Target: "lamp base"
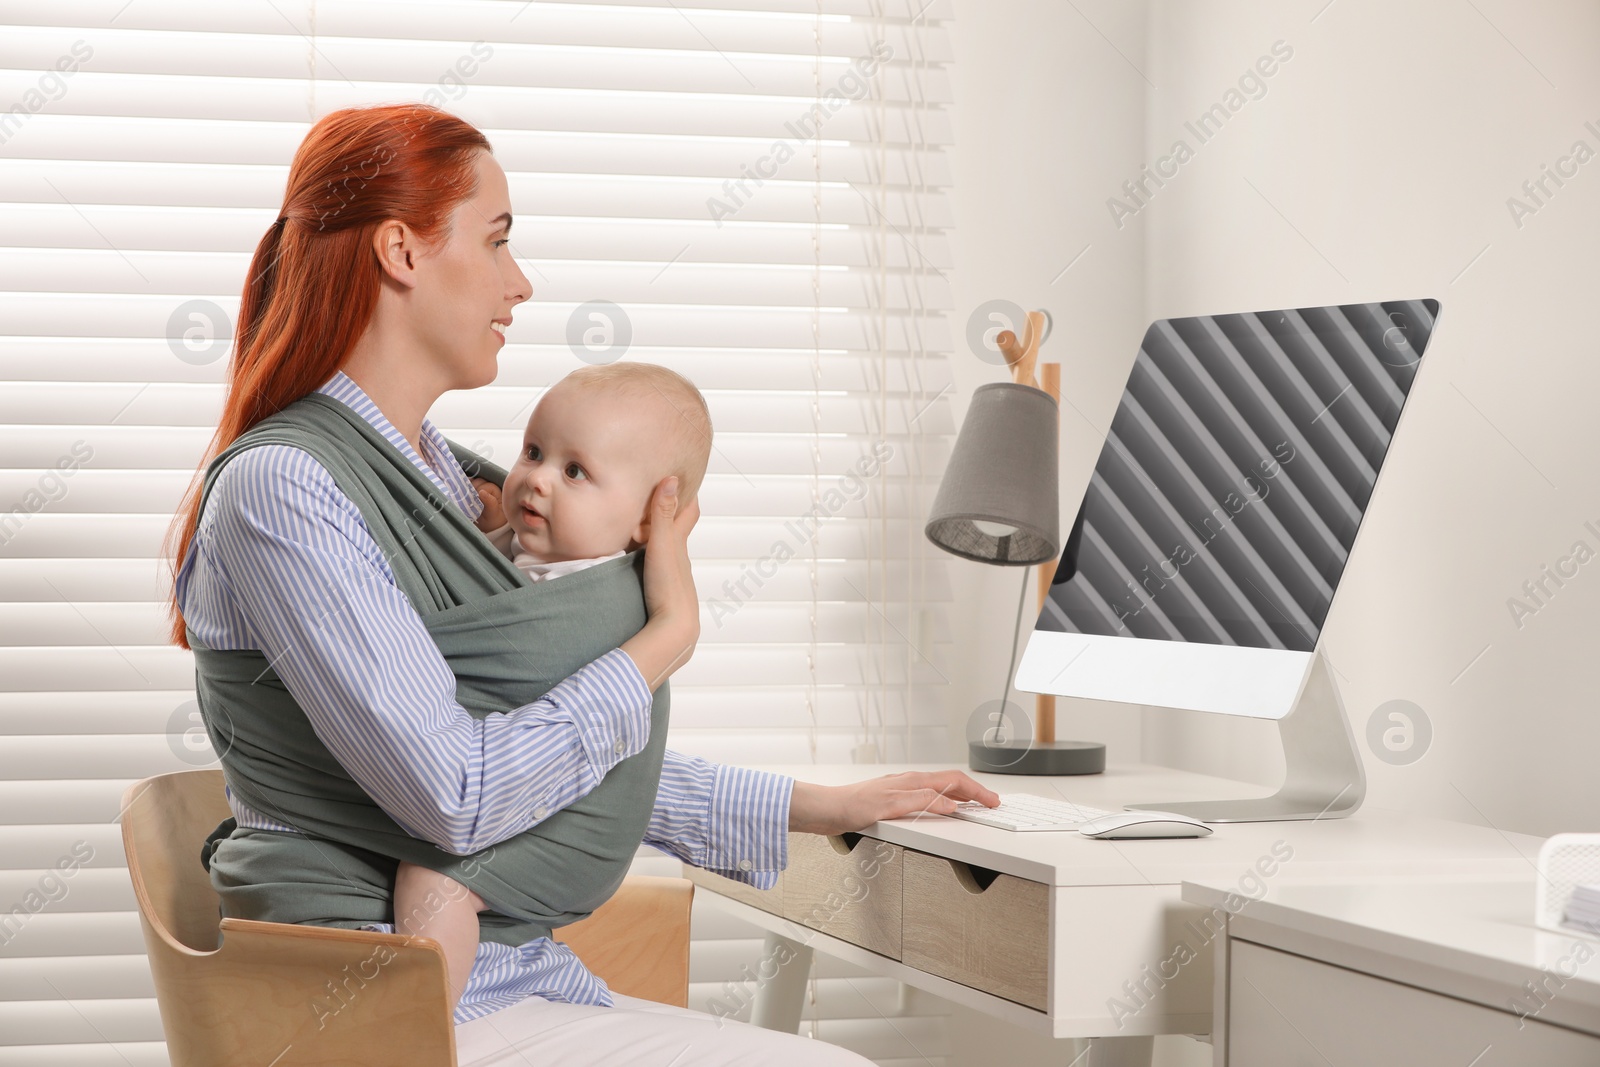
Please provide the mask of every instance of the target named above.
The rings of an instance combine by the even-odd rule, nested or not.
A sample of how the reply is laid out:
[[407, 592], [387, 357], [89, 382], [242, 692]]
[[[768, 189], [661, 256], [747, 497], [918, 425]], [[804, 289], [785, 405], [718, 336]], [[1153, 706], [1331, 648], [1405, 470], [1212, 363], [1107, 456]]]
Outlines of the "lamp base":
[[1106, 763], [1106, 745], [1097, 742], [1059, 741], [1046, 743], [1029, 740], [1019, 740], [1003, 743], [987, 743], [980, 741], [969, 741], [969, 768], [974, 771], [989, 773], [1056, 776], [1098, 774], [1104, 772]]

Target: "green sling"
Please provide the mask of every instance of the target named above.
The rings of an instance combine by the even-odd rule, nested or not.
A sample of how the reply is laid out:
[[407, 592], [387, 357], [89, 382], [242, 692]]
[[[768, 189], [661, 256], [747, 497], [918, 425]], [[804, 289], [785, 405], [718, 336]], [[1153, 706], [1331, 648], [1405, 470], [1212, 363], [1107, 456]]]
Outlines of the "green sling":
[[[260, 651], [208, 649], [187, 632], [195, 655], [198, 704], [230, 789], [250, 808], [305, 833], [245, 829], [226, 819], [202, 853], [226, 916], [352, 928], [394, 920], [392, 895], [396, 862], [404, 860], [445, 873], [479, 893], [492, 910], [480, 914], [480, 937], [508, 945], [521, 945], [586, 916], [607, 900], [621, 883], [647, 828], [659, 784], [670, 703], [666, 684], [655, 693], [647, 747], [617, 764], [591, 792], [528, 830], [471, 856], [457, 856], [409, 834], [383, 812], [318, 739], [308, 719]], [[202, 511], [220, 468], [244, 449], [269, 444], [290, 445], [312, 454], [359, 509], [397, 579], [457, 679], [456, 699], [476, 718], [521, 707], [639, 631], [647, 619], [641, 584], [643, 556], [640, 551], [543, 583], [531, 583], [430, 480], [357, 413], [330, 397], [314, 392], [261, 421], [215, 457], [202, 480]], [[505, 472], [453, 442], [450, 447], [464, 470], [503, 483]]]

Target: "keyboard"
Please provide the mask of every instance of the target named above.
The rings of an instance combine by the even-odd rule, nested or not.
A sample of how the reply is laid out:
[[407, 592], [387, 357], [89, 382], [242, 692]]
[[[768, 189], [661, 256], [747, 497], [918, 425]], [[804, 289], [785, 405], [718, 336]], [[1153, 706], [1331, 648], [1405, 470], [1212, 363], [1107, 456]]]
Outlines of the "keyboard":
[[976, 801], [963, 802], [951, 813], [952, 817], [988, 826], [1014, 831], [1076, 831], [1084, 822], [1117, 812], [1077, 804], [1064, 800], [1020, 794], [1000, 794], [1001, 806], [991, 809]]

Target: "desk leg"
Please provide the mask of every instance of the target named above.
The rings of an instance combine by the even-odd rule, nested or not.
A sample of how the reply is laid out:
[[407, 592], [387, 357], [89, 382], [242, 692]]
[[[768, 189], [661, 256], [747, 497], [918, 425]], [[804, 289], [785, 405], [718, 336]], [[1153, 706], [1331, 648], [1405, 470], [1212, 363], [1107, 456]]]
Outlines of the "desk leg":
[[951, 1043], [950, 1063], [965, 1067], [997, 1063], [997, 1049], [1003, 1053], [999, 1061], [1014, 1067], [1151, 1067], [1155, 1038], [1147, 1036], [1082, 1038], [1056, 1038], [1016, 1026], [980, 1009], [952, 1003], [949, 1024]]
[[773, 961], [778, 969], [772, 979], [758, 986], [753, 1000], [751, 1020], [754, 1025], [787, 1033], [798, 1033], [806, 999], [807, 984], [815, 951], [809, 946], [775, 933], [767, 933], [762, 954], [763, 961]]
[[[1093, 1038], [1081, 1043], [1088, 1045], [1088, 1055], [1083, 1058], [1081, 1067], [1149, 1067], [1153, 1056], [1153, 1037], [1141, 1037]], [[1080, 1067], [1074, 1060], [1072, 1067]]]

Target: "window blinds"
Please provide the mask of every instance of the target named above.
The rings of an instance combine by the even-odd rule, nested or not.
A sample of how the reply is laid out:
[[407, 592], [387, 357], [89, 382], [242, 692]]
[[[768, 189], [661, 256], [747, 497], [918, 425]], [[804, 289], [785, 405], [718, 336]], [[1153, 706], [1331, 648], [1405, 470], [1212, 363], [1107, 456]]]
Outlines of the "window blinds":
[[[123, 786], [148, 774], [214, 764], [194, 714], [192, 657], [164, 643], [167, 569], [157, 558], [162, 536], [216, 422], [240, 287], [254, 244], [276, 215], [289, 159], [313, 118], [349, 104], [424, 99], [483, 127], [508, 175], [517, 218], [513, 248], [535, 289], [518, 310], [493, 386], [443, 397], [430, 415], [446, 434], [509, 465], [540, 389], [585, 362], [620, 357], [664, 363], [690, 376], [708, 396], [717, 436], [691, 552], [703, 605], [702, 647], [674, 681], [673, 746], [735, 763], [945, 758], [941, 623], [948, 582], [920, 532], [954, 429], [949, 411], [948, 158], [947, 0], [715, 0], [686, 4], [234, 0], [93, 0], [54, 5], [0, 1], [0, 907], [0, 1063], [165, 1063], [114, 816]], [[697, 980], [717, 980], [719, 949], [697, 949]]]

